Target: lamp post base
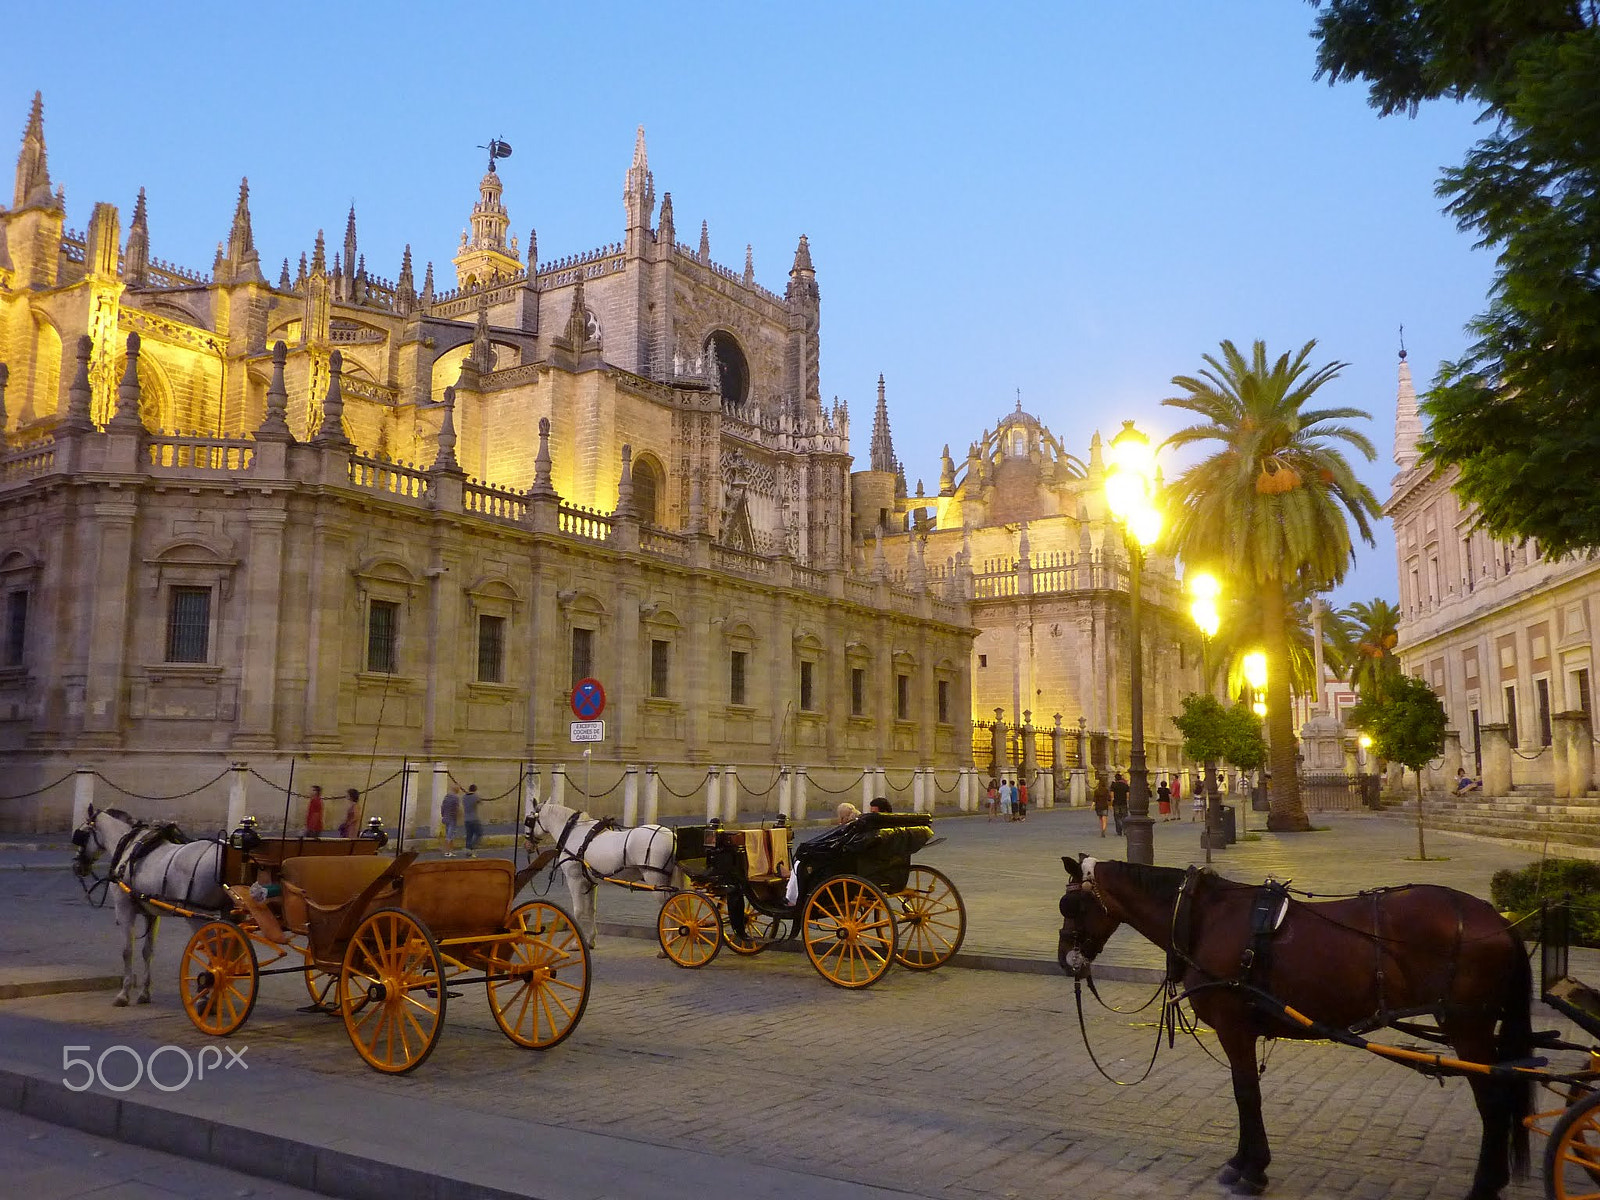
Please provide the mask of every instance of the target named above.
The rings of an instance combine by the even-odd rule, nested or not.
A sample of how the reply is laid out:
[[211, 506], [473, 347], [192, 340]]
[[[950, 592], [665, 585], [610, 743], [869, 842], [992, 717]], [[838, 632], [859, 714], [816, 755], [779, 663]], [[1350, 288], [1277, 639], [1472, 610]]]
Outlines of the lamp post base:
[[1128, 862], [1150, 865], [1154, 865], [1153, 842], [1153, 820], [1147, 816], [1129, 815], [1124, 822], [1127, 849], [1126, 853]]

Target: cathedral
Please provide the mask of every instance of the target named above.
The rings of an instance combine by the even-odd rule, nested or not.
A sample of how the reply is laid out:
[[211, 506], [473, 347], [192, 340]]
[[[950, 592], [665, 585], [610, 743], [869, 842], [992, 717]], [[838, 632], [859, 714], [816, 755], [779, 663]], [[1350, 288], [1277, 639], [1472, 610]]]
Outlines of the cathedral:
[[0, 580], [6, 631], [0, 670], [0, 750], [6, 761], [0, 828], [60, 827], [72, 799], [62, 774], [84, 769], [179, 818], [209, 819], [230, 767], [279, 784], [292, 768], [342, 790], [419, 761], [492, 791], [531, 764], [574, 761], [572, 684], [593, 676], [608, 689], [604, 736], [585, 757], [602, 781], [642, 764], [658, 769], [668, 793], [731, 767], [754, 801], [778, 766], [841, 785], [871, 769], [907, 799], [937, 773], [945, 790], [972, 768], [972, 611], [967, 578], [861, 572], [851, 532], [863, 528], [846, 407], [822, 403], [818, 381], [820, 292], [809, 246], [800, 236], [782, 293], [757, 284], [748, 250], [742, 272], [713, 262], [704, 223], [696, 246], [678, 241], [670, 192], [658, 199], [641, 128], [623, 178], [621, 240], [541, 262], [534, 230], [519, 244], [493, 150], [445, 278], [408, 246], [391, 281], [368, 266], [352, 208], [339, 243], [323, 237], [273, 272], [254, 242], [246, 181], [209, 271], [163, 261], [149, 232], [160, 194], [141, 189], [126, 221], [113, 203], [94, 203], [81, 233], [68, 227], [65, 194], [49, 176], [42, 101], [36, 96], [24, 130], [10, 208], [0, 209]]

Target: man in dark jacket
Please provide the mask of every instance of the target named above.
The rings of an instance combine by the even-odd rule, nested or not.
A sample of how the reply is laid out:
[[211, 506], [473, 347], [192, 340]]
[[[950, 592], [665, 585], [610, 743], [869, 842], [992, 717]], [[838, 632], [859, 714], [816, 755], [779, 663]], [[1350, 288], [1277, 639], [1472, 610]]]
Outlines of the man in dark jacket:
[[1112, 795], [1112, 810], [1116, 833], [1120, 836], [1124, 831], [1124, 825], [1128, 815], [1129, 785], [1121, 772], [1117, 772], [1110, 787]]

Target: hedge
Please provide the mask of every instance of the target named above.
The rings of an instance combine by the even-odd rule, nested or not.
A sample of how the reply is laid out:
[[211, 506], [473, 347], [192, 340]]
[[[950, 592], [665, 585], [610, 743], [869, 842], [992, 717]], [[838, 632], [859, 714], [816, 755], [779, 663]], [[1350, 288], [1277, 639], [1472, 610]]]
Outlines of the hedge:
[[[1490, 885], [1491, 899], [1498, 910], [1521, 913], [1535, 910], [1543, 903], [1569, 902], [1571, 939], [1574, 945], [1600, 947], [1600, 862], [1569, 859], [1548, 859], [1517, 870], [1500, 870], [1493, 875]], [[1531, 928], [1524, 927], [1530, 937], [1535, 935]]]

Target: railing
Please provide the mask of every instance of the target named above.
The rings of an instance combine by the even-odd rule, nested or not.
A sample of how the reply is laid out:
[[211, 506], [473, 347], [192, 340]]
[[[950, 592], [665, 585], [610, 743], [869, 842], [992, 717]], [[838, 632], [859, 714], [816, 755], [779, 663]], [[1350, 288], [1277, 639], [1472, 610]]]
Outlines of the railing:
[[56, 452], [54, 438], [47, 437], [0, 456], [0, 479], [7, 482], [26, 479], [50, 473], [54, 469]]
[[149, 463], [153, 468], [238, 472], [249, 471], [253, 463], [256, 449], [253, 440], [161, 433], [152, 436], [145, 447]]
[[712, 549], [712, 564], [714, 568], [749, 577], [764, 577], [770, 573], [771, 565], [769, 561], [758, 555], [728, 547], [714, 545]]
[[383, 342], [389, 336], [382, 330], [366, 327], [335, 327], [329, 329], [329, 342], [337, 344], [359, 344]]
[[641, 526], [640, 535], [641, 550], [664, 557], [679, 560], [687, 560], [689, 556], [689, 542], [686, 537], [651, 526]]
[[373, 491], [419, 499], [427, 495], [429, 488], [427, 472], [412, 465], [404, 465], [354, 454], [350, 459], [349, 478], [353, 486]]
[[876, 584], [874, 583], [847, 577], [844, 581], [844, 594], [846, 599], [861, 604], [870, 606], [875, 604], [877, 592]]
[[829, 577], [827, 572], [796, 563], [792, 570], [793, 584], [797, 588], [819, 594], [827, 594], [829, 587]]
[[609, 540], [613, 524], [611, 516], [589, 508], [561, 503], [558, 510], [558, 530], [568, 535], [602, 543]]
[[463, 503], [466, 511], [483, 516], [518, 522], [524, 521], [527, 509], [527, 498], [523, 493], [474, 481], [468, 481], [463, 487]]
[[153, 258], [146, 264], [146, 285], [164, 287], [185, 287], [209, 283], [209, 278], [201, 273], [177, 265], [165, 260]]

